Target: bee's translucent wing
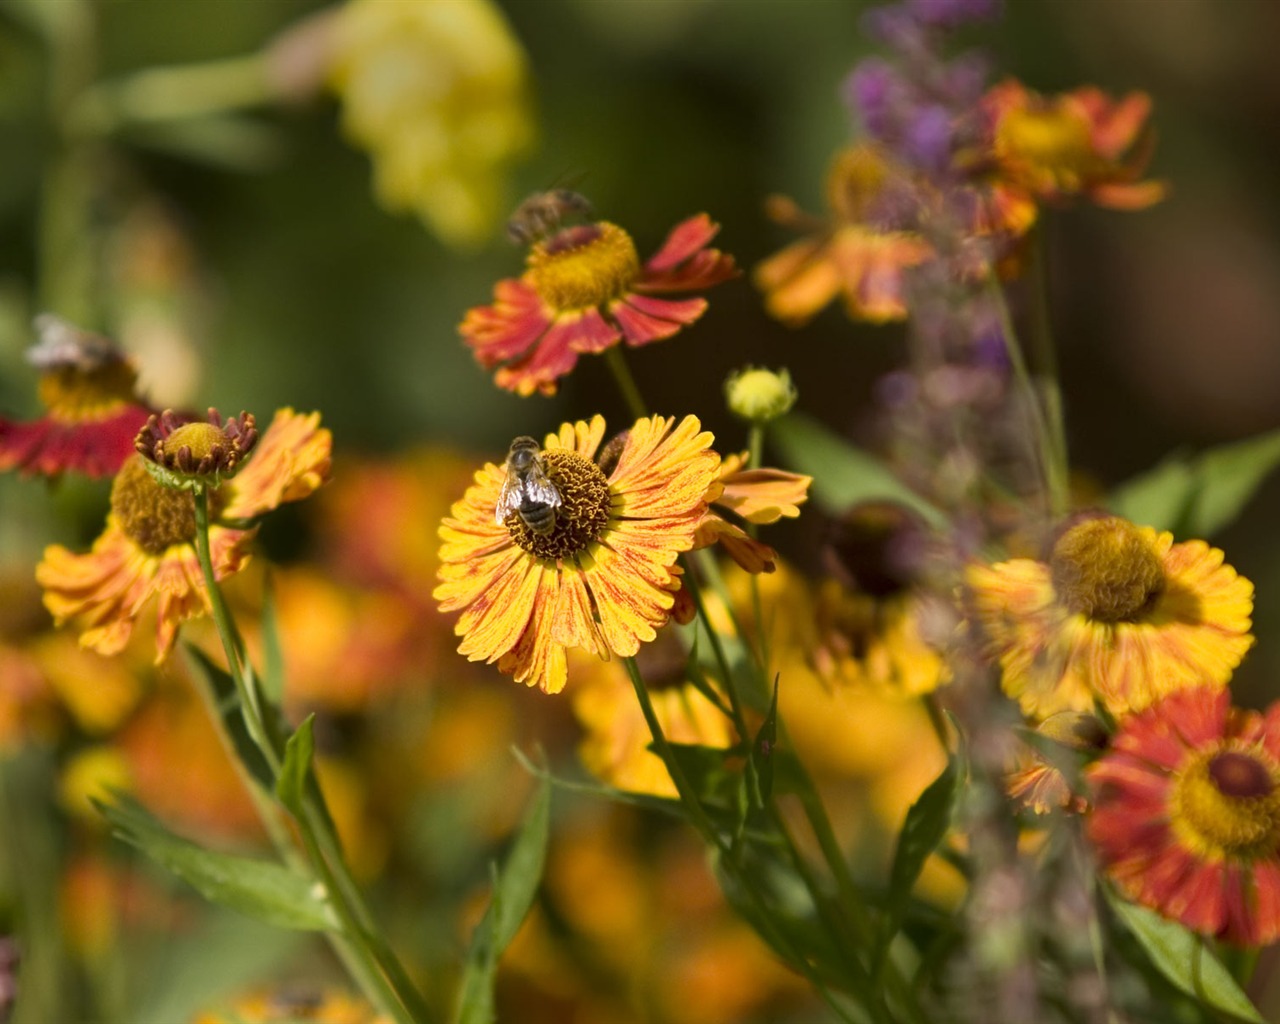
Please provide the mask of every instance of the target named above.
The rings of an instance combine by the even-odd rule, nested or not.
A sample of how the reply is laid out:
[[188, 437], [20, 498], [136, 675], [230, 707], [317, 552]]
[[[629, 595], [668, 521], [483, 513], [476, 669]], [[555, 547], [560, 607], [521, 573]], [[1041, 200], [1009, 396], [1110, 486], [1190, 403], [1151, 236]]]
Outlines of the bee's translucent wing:
[[523, 493], [528, 501], [544, 504], [557, 509], [562, 503], [562, 498], [559, 491], [543, 471], [539, 469], [533, 472], [524, 480]]
[[509, 473], [502, 485], [495, 508], [495, 523], [499, 525], [504, 524], [509, 515], [517, 510], [521, 502], [521, 490], [519, 480]]

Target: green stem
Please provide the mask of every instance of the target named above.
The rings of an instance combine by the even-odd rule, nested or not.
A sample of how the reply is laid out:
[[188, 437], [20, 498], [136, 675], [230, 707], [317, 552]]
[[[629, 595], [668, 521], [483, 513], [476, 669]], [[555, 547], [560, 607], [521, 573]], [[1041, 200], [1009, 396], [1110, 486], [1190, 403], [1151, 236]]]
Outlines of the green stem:
[[1050, 313], [1047, 241], [1043, 227], [1035, 229], [1032, 251], [1033, 315], [1031, 335], [1032, 350], [1046, 409], [1047, 425], [1056, 457], [1064, 470], [1069, 465], [1062, 396], [1059, 377], [1056, 347], [1054, 343]]
[[[641, 709], [658, 753], [667, 767], [683, 804], [688, 809], [694, 826], [703, 836], [708, 845], [715, 849], [726, 869], [736, 873], [737, 867], [733, 852], [707, 814], [667, 739], [652, 704], [647, 688], [634, 657], [625, 657], [624, 661]], [[807, 977], [831, 1008], [846, 1021], [852, 1020], [836, 1002], [825, 983], [808, 962], [802, 951], [796, 949], [785, 932], [774, 924], [770, 908], [761, 901], [759, 894], [749, 881], [742, 886], [743, 895], [754, 904], [756, 925], [777, 948], [788, 950], [793, 966]]]
[[[318, 787], [307, 787], [303, 797], [303, 814], [296, 820], [310, 863], [324, 884], [342, 925], [341, 931], [326, 933], [340, 959], [379, 1011], [401, 1024], [422, 1024], [433, 1017], [392, 951], [372, 924], [373, 918], [350, 874]], [[194, 490], [197, 559], [200, 563], [212, 613], [238, 694], [247, 730], [262, 753], [274, 777], [278, 777], [282, 763], [282, 739], [268, 726], [256, 680], [249, 675], [239, 634], [216, 579], [210, 555], [208, 496], [203, 486]], [[278, 841], [279, 832], [268, 827], [268, 832]]]
[[621, 349], [617, 344], [604, 351], [606, 363], [616, 382], [631, 415], [638, 419], [649, 415], [647, 406], [637, 386]]
[[133, 125], [143, 125], [208, 116], [263, 105], [273, 97], [264, 54], [256, 54], [179, 66], [147, 68], [116, 79], [99, 83], [83, 91], [69, 111], [68, 128], [77, 135], [103, 137]]
[[1030, 373], [1017, 336], [1003, 291], [998, 281], [992, 279], [988, 284], [987, 290], [996, 311], [1015, 382], [1027, 396], [1039, 457], [1049, 498], [1050, 510], [1055, 517], [1065, 514], [1068, 503], [1066, 455], [1056, 443], [1046, 417], [1045, 402]]

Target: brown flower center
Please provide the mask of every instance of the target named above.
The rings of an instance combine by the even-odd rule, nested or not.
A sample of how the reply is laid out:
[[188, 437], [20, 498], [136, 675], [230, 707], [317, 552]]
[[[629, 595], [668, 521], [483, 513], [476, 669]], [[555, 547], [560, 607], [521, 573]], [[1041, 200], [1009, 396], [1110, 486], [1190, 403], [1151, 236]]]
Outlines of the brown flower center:
[[840, 220], [846, 223], [860, 223], [864, 221], [869, 207], [885, 188], [890, 172], [888, 165], [877, 150], [867, 145], [857, 145], [846, 148], [837, 155], [828, 171], [826, 186], [828, 204]]
[[1094, 169], [1098, 160], [1093, 148], [1088, 124], [1077, 112], [1063, 105], [1047, 105], [1012, 111], [1001, 119], [996, 131], [995, 149], [1001, 158], [1024, 164], [1033, 172], [1061, 179], [1063, 184], [1076, 184]]
[[1142, 531], [1127, 521], [1113, 516], [1085, 520], [1069, 528], [1055, 543], [1050, 561], [1053, 586], [1062, 604], [1072, 611], [1096, 621], [1111, 623], [1136, 621], [1164, 589], [1165, 579], [1162, 561]]
[[134, 455], [127, 461], [116, 476], [111, 493], [111, 508], [126, 534], [143, 550], [152, 555], [159, 555], [172, 545], [194, 543], [196, 532], [194, 501], [191, 492], [166, 488], [153, 479], [140, 456]]
[[605, 475], [595, 463], [574, 452], [562, 449], [551, 449], [543, 452], [542, 457], [548, 476], [561, 495], [562, 503], [557, 509], [553, 528], [545, 533], [535, 533], [517, 512], [510, 513], [504, 524], [512, 537], [519, 546], [536, 557], [552, 561], [573, 558], [601, 538], [608, 524], [612, 508], [612, 497]]
[[1271, 854], [1280, 844], [1280, 789], [1277, 785], [1276, 768], [1259, 750], [1210, 750], [1193, 761], [1176, 780], [1171, 798], [1170, 813], [1175, 829], [1203, 856], [1250, 858]]
[[82, 422], [105, 418], [122, 405], [136, 402], [135, 396], [136, 371], [127, 360], [119, 359], [109, 361], [91, 370], [85, 370], [73, 365], [56, 365], [41, 373], [38, 385], [38, 397], [55, 419], [72, 422]]
[[628, 291], [640, 273], [640, 263], [634, 243], [626, 232], [611, 223], [599, 222], [564, 229], [546, 241], [535, 245], [528, 256], [528, 270], [535, 288], [541, 298], [558, 311], [567, 311], [600, 306], [620, 297]]

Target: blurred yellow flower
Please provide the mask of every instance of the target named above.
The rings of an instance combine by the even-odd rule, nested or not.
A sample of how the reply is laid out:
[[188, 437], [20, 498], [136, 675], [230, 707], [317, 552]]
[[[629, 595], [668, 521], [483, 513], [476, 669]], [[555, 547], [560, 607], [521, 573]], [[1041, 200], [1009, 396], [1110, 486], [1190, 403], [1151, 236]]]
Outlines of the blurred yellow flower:
[[526, 57], [498, 8], [485, 0], [352, 0], [341, 9], [336, 20], [329, 80], [341, 99], [343, 127], [350, 139], [373, 156], [376, 199], [390, 211], [414, 211], [447, 245], [475, 246], [488, 237], [506, 210], [504, 173], [512, 160], [529, 147], [534, 133], [527, 95]]

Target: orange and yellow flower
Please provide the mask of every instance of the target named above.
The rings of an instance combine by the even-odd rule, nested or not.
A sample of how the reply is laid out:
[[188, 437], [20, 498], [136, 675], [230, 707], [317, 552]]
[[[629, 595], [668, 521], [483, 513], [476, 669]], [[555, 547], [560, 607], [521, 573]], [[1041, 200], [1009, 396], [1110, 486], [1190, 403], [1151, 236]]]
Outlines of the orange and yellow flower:
[[1015, 79], [1009, 79], [991, 88], [981, 102], [990, 152], [987, 158], [994, 166], [1000, 182], [1042, 201], [1061, 201], [1081, 195], [1103, 207], [1138, 210], [1160, 201], [1169, 191], [1163, 182], [1140, 180], [1151, 158], [1153, 135], [1147, 123], [1151, 107], [1150, 97], [1136, 91], [1117, 101], [1091, 86], [1050, 97], [1035, 94]]
[[455, 632], [463, 638], [458, 651], [473, 661], [495, 662], [516, 680], [554, 694], [567, 682], [566, 650], [579, 647], [601, 656], [633, 656], [670, 616], [679, 584], [676, 558], [693, 546], [721, 460], [710, 447], [713, 439], [692, 415], [680, 420], [658, 416], [640, 420], [632, 427], [608, 475], [593, 459], [604, 437], [605, 421], [598, 415], [589, 422], [565, 423], [557, 434], [548, 435], [540, 458], [562, 501], [549, 532], [535, 533], [516, 511], [496, 522], [495, 511], [508, 473], [503, 466], [488, 463], [442, 525], [440, 584], [433, 591], [443, 612], [461, 611]]
[[817, 588], [813, 602], [812, 621], [816, 635], [811, 647], [811, 660], [819, 675], [831, 685], [865, 685], [887, 696], [912, 697], [931, 692], [948, 680], [949, 674], [940, 652], [926, 640], [922, 626], [927, 606], [917, 585], [917, 563], [925, 537], [925, 528], [918, 518], [904, 507], [890, 502], [867, 502], [851, 507], [833, 527], [823, 558], [830, 575]]
[[1174, 544], [1173, 537], [1111, 515], [1080, 519], [1060, 533], [1047, 562], [1025, 558], [971, 567], [967, 575], [977, 618], [1002, 669], [1004, 689], [1029, 716], [1041, 719], [1062, 710], [1089, 711], [1097, 700], [1116, 716], [1141, 710], [1170, 692], [1194, 686], [1224, 686], [1254, 640], [1250, 632], [1253, 585], [1224, 563], [1222, 552], [1199, 540]]
[[664, 298], [664, 294], [697, 292], [737, 275], [733, 258], [707, 246], [720, 228], [704, 213], [677, 224], [656, 254], [641, 266], [632, 237], [620, 227], [604, 221], [565, 227], [531, 246], [523, 276], [501, 280], [495, 288], [495, 304], [470, 309], [458, 329], [484, 369], [496, 369], [495, 384], [522, 395], [555, 393], [558, 381], [575, 367], [579, 355], [600, 353], [623, 341], [634, 347], [669, 338], [700, 318], [708, 304], [702, 297]]
[[190, 1024], [283, 1024], [311, 1021], [327, 1024], [390, 1024], [390, 1018], [380, 1014], [364, 1000], [347, 993], [326, 988], [302, 989], [294, 987], [273, 991], [253, 993], [242, 997], [224, 1010], [212, 1010], [199, 1013]]
[[719, 543], [737, 564], [751, 573], [774, 572], [776, 553], [737, 525], [737, 519], [755, 525], [769, 525], [781, 519], [798, 517], [801, 505], [807, 500], [811, 477], [772, 468], [746, 469], [747, 453], [725, 455], [721, 464], [717, 481], [706, 495], [709, 506], [696, 530], [695, 549]]
[[[116, 654], [126, 645], [141, 612], [156, 598], [158, 605], [156, 632], [158, 660], [163, 660], [173, 645], [179, 623], [209, 610], [209, 601], [195, 549], [196, 523], [191, 492], [166, 488], [153, 479], [140, 455], [135, 455], [122, 466], [113, 485], [106, 528], [87, 554], [77, 554], [58, 544], [47, 548], [36, 572], [44, 593], [44, 603], [59, 625], [73, 619], [82, 627], [81, 644], [104, 654]], [[331, 435], [319, 426], [319, 414], [299, 414], [283, 408], [263, 435], [254, 454], [237, 475], [211, 494], [210, 553], [216, 578], [222, 580], [240, 570], [249, 558], [247, 547], [257, 528], [243, 524], [283, 504], [307, 497], [323, 483], [329, 472]]]
[[929, 259], [933, 250], [919, 234], [892, 225], [895, 181], [903, 173], [894, 168], [881, 150], [865, 143], [848, 147], [837, 155], [827, 177], [827, 198], [832, 217], [828, 222], [805, 215], [793, 201], [781, 196], [771, 197], [768, 206], [769, 217], [782, 225], [810, 232], [806, 238], [793, 243], [756, 266], [753, 281], [765, 294], [769, 314], [793, 326], [801, 326], [840, 295], [850, 318], [878, 323], [902, 319], [906, 317], [905, 271]]
[[1128, 897], [1200, 933], [1245, 946], [1261, 946], [1280, 939], [1280, 702], [1263, 713], [1233, 709], [1225, 689], [1197, 688], [1176, 693], [1124, 722], [1108, 754], [1089, 769], [1095, 804], [1086, 826], [1104, 871]]
[[28, 352], [29, 360], [41, 370], [38, 395], [47, 413], [34, 421], [18, 422], [0, 416], [0, 470], [18, 469], [21, 473], [54, 476], [73, 470], [95, 478], [114, 474], [133, 453], [133, 440], [153, 410], [136, 394], [137, 368], [131, 360], [106, 338], [84, 332], [51, 315], [43, 315], [36, 322], [42, 340]]

